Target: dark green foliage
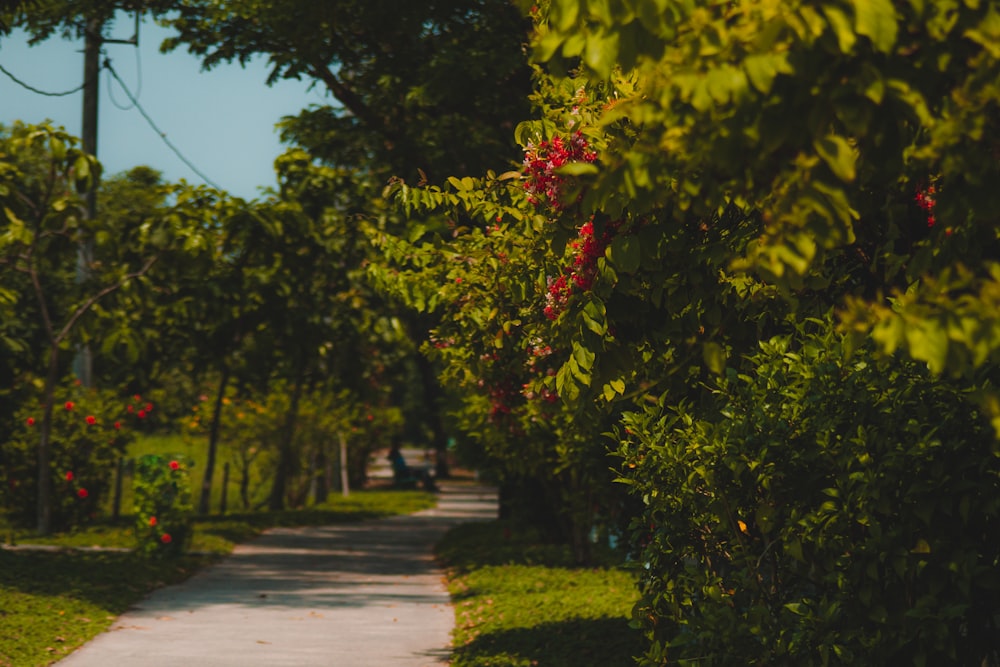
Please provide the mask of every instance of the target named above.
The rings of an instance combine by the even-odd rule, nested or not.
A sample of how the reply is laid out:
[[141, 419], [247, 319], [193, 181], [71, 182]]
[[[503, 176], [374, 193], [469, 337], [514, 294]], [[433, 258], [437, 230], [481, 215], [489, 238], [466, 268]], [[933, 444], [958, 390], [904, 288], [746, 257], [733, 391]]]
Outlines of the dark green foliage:
[[710, 409], [687, 404], [652, 408], [626, 416], [621, 449], [626, 479], [645, 500], [645, 512], [632, 526], [644, 593], [635, 617], [655, 642], [646, 658], [649, 664], [691, 660], [700, 665], [764, 664], [965, 665], [995, 664], [1000, 657], [1000, 461], [989, 423], [953, 387], [934, 379], [920, 365], [895, 359], [876, 361], [867, 349], [850, 354], [838, 337], [825, 330], [818, 334], [798, 333], [765, 341], [740, 374], [730, 368], [717, 385]]

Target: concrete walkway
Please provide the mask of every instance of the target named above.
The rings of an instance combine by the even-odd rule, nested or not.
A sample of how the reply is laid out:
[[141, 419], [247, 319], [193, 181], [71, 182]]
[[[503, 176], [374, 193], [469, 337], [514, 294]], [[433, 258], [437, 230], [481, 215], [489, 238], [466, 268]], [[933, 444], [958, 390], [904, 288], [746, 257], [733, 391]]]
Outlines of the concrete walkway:
[[231, 556], [180, 585], [160, 589], [118, 619], [112, 628], [57, 664], [67, 667], [101, 667], [124, 665], [141, 667], [290, 666], [364, 667], [381, 666], [418, 667], [447, 664], [454, 615], [443, 580], [430, 552], [434, 543], [454, 524], [496, 518], [497, 501], [494, 489], [443, 482], [437, 508], [412, 515], [354, 524], [273, 530], [235, 549]]

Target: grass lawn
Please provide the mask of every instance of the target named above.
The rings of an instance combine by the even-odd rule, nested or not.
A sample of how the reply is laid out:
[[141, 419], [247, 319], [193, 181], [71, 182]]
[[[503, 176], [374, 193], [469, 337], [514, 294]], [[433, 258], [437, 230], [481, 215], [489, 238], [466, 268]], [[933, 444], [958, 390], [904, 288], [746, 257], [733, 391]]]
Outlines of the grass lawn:
[[438, 556], [448, 569], [449, 588], [456, 610], [455, 650], [451, 667], [578, 667], [582, 666], [629, 667], [635, 664], [632, 656], [642, 654], [644, 647], [641, 634], [627, 626], [631, 608], [638, 596], [633, 575], [622, 569], [609, 566], [585, 568], [571, 567], [572, 559], [567, 548], [546, 543], [538, 534], [500, 522], [467, 524], [452, 530], [438, 546]]
[[[435, 505], [434, 495], [418, 491], [354, 491], [347, 499], [336, 495], [326, 504], [302, 510], [237, 514], [196, 520], [192, 549], [204, 553], [186, 556], [178, 561], [146, 561], [127, 552], [97, 551], [0, 551], [0, 667], [46, 665], [58, 660], [110, 626], [115, 618], [155, 588], [181, 581], [241, 543], [271, 526], [312, 525], [346, 522], [417, 511]], [[14, 534], [17, 542], [73, 547], [132, 547], [134, 538], [130, 521], [125, 519], [115, 524], [107, 523], [40, 539], [25, 531]]]

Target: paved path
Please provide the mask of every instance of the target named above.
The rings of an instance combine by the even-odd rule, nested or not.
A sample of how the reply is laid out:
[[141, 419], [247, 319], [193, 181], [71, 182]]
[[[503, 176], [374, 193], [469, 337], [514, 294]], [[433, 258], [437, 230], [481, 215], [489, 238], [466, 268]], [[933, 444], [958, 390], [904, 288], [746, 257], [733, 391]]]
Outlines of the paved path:
[[57, 664], [61, 667], [135, 666], [140, 667], [293, 666], [380, 667], [386, 666], [417, 667], [446, 664], [454, 616], [441, 572], [432, 560], [431, 547], [451, 525], [495, 518], [497, 497], [493, 489], [444, 483], [437, 508], [412, 515], [360, 523], [307, 528], [275, 529], [235, 549], [231, 556], [182, 584], [158, 590], [116, 621], [112, 628]]

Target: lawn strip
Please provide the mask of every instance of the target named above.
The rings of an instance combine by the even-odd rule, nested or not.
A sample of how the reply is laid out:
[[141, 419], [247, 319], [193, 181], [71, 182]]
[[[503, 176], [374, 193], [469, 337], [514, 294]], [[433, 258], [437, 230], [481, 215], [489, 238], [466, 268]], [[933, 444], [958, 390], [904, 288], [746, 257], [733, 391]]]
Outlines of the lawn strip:
[[508, 667], [601, 665], [605, 667], [631, 667], [643, 650], [642, 635], [627, 626], [632, 607], [638, 596], [634, 576], [622, 568], [611, 566], [610, 554], [604, 554], [602, 567], [573, 567], [571, 555], [567, 547], [546, 542], [535, 532], [522, 530], [502, 522], [463, 525], [450, 532], [438, 546], [437, 553], [448, 570], [449, 588], [455, 606], [456, 622], [452, 667]]

